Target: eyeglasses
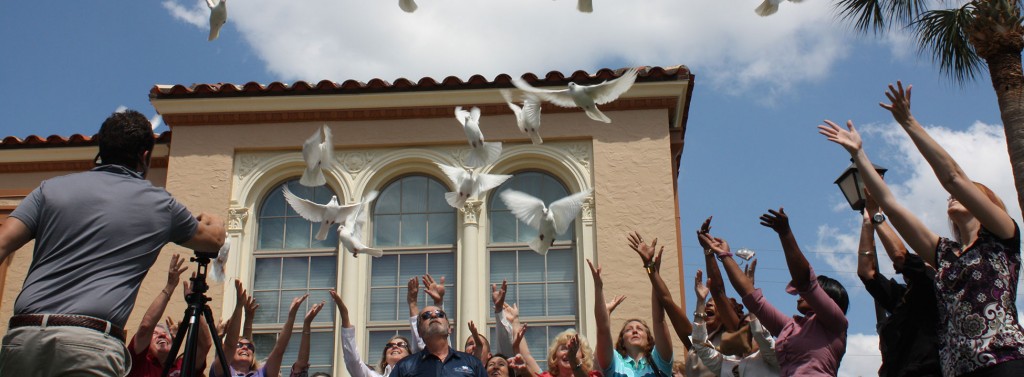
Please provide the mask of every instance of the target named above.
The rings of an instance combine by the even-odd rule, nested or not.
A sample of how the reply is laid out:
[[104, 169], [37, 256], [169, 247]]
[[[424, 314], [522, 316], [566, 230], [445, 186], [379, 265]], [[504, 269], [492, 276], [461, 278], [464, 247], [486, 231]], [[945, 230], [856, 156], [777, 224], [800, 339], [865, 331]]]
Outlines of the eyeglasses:
[[384, 349], [387, 351], [393, 348], [407, 348], [409, 344], [403, 341], [398, 341], [400, 342], [390, 342], [385, 345]]
[[432, 311], [429, 311], [421, 313], [420, 318], [420, 319], [424, 321], [429, 320], [435, 318], [446, 318], [446, 314], [444, 311], [440, 310], [436, 310]]
[[236, 346], [237, 349], [246, 348], [252, 351], [255, 351], [255, 347], [253, 343], [248, 343], [239, 342]]

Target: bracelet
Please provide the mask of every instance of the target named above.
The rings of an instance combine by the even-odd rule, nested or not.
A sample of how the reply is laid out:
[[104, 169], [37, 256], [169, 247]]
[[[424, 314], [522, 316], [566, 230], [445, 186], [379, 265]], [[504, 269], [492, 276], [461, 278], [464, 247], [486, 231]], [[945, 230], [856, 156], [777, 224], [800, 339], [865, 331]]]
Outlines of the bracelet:
[[652, 275], [655, 271], [652, 266], [646, 266], [645, 269], [648, 275]]
[[874, 252], [870, 250], [864, 250], [866, 251], [861, 251], [860, 250], [859, 255], [866, 256], [872, 255]]
[[575, 370], [582, 369], [583, 365], [583, 363], [581, 360], [573, 369]]

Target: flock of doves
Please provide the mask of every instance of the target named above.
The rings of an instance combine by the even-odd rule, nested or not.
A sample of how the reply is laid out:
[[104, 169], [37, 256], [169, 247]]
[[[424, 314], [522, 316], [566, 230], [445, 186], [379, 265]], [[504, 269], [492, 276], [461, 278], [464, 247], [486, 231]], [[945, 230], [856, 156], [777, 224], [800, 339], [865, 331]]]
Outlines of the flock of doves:
[[[596, 107], [611, 102], [630, 89], [638, 75], [638, 68], [629, 68], [619, 78], [589, 86], [569, 83], [567, 89], [555, 90], [534, 88], [519, 77], [511, 81], [520, 91], [522, 106], [515, 104], [515, 96], [510, 90], [502, 90], [502, 94], [515, 115], [518, 128], [530, 137], [533, 144], [541, 144], [543, 139], [539, 135], [541, 102], [546, 101], [558, 106], [583, 109], [589, 118], [611, 124], [610, 119]], [[456, 191], [444, 194], [448, 204], [457, 209], [462, 209], [469, 198], [475, 197], [499, 186], [513, 176], [478, 173], [475, 169], [495, 163], [502, 153], [502, 142], [487, 142], [480, 129], [481, 111], [477, 106], [465, 111], [461, 106], [454, 109], [455, 117], [461, 125], [471, 149], [463, 168], [437, 163]], [[326, 205], [299, 198], [284, 185], [283, 194], [290, 207], [306, 220], [321, 224], [315, 239], [326, 240], [331, 225], [338, 224], [339, 246], [356, 256], [361, 253], [377, 257], [384, 255], [381, 249], [368, 247], [360, 238], [368, 216], [367, 206], [379, 195], [377, 191], [368, 192], [357, 204], [341, 205], [335, 195]], [[508, 189], [500, 193], [501, 199], [517, 219], [538, 231], [538, 235], [527, 243], [530, 249], [544, 256], [554, 242], [556, 234], [564, 234], [581, 210], [583, 201], [591, 192], [591, 188], [555, 201], [548, 206], [540, 199], [519, 191]], [[324, 124], [303, 144], [303, 159], [307, 167], [299, 181], [302, 186], [318, 187], [326, 184], [325, 172], [335, 163], [331, 129]]]
[[[211, 41], [215, 40], [219, 35], [220, 30], [227, 20], [226, 0], [206, 0], [207, 5], [210, 10], [210, 30], [208, 40]], [[755, 13], [763, 17], [771, 15], [777, 12], [779, 6], [782, 2], [788, 0], [765, 0], [755, 9]], [[415, 0], [399, 0], [399, 8], [408, 13], [414, 13], [418, 8]], [[577, 0], [577, 11], [584, 13], [593, 13], [593, 0]], [[787, 1], [798, 3], [804, 0], [789, 0]]]

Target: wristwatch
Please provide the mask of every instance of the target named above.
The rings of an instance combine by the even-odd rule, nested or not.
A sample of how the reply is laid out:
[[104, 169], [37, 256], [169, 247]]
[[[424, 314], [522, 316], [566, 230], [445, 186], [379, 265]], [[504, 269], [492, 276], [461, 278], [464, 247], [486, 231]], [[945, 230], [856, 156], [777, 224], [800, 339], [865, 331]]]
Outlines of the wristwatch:
[[874, 224], [879, 224], [883, 223], [886, 219], [886, 216], [880, 211], [871, 216], [871, 222]]

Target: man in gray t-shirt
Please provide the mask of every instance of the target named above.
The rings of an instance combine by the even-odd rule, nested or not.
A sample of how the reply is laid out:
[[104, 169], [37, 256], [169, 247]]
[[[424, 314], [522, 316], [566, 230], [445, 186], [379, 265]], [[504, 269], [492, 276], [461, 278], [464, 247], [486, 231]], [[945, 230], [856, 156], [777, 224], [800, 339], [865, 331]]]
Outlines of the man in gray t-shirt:
[[223, 243], [225, 235], [223, 219], [205, 213], [195, 217], [163, 189], [153, 186], [145, 178], [154, 144], [151, 125], [142, 114], [129, 110], [111, 115], [104, 123], [96, 137], [99, 145], [98, 166], [90, 171], [53, 178], [43, 182], [23, 200], [0, 229], [0, 262], [29, 241], [35, 239], [32, 262], [22, 289], [15, 303], [13, 316], [0, 353], [0, 376], [55, 375], [61, 374], [124, 375], [130, 368], [130, 359], [125, 348], [123, 328], [133, 308], [140, 285], [164, 245], [171, 242], [196, 250], [217, 251]]

